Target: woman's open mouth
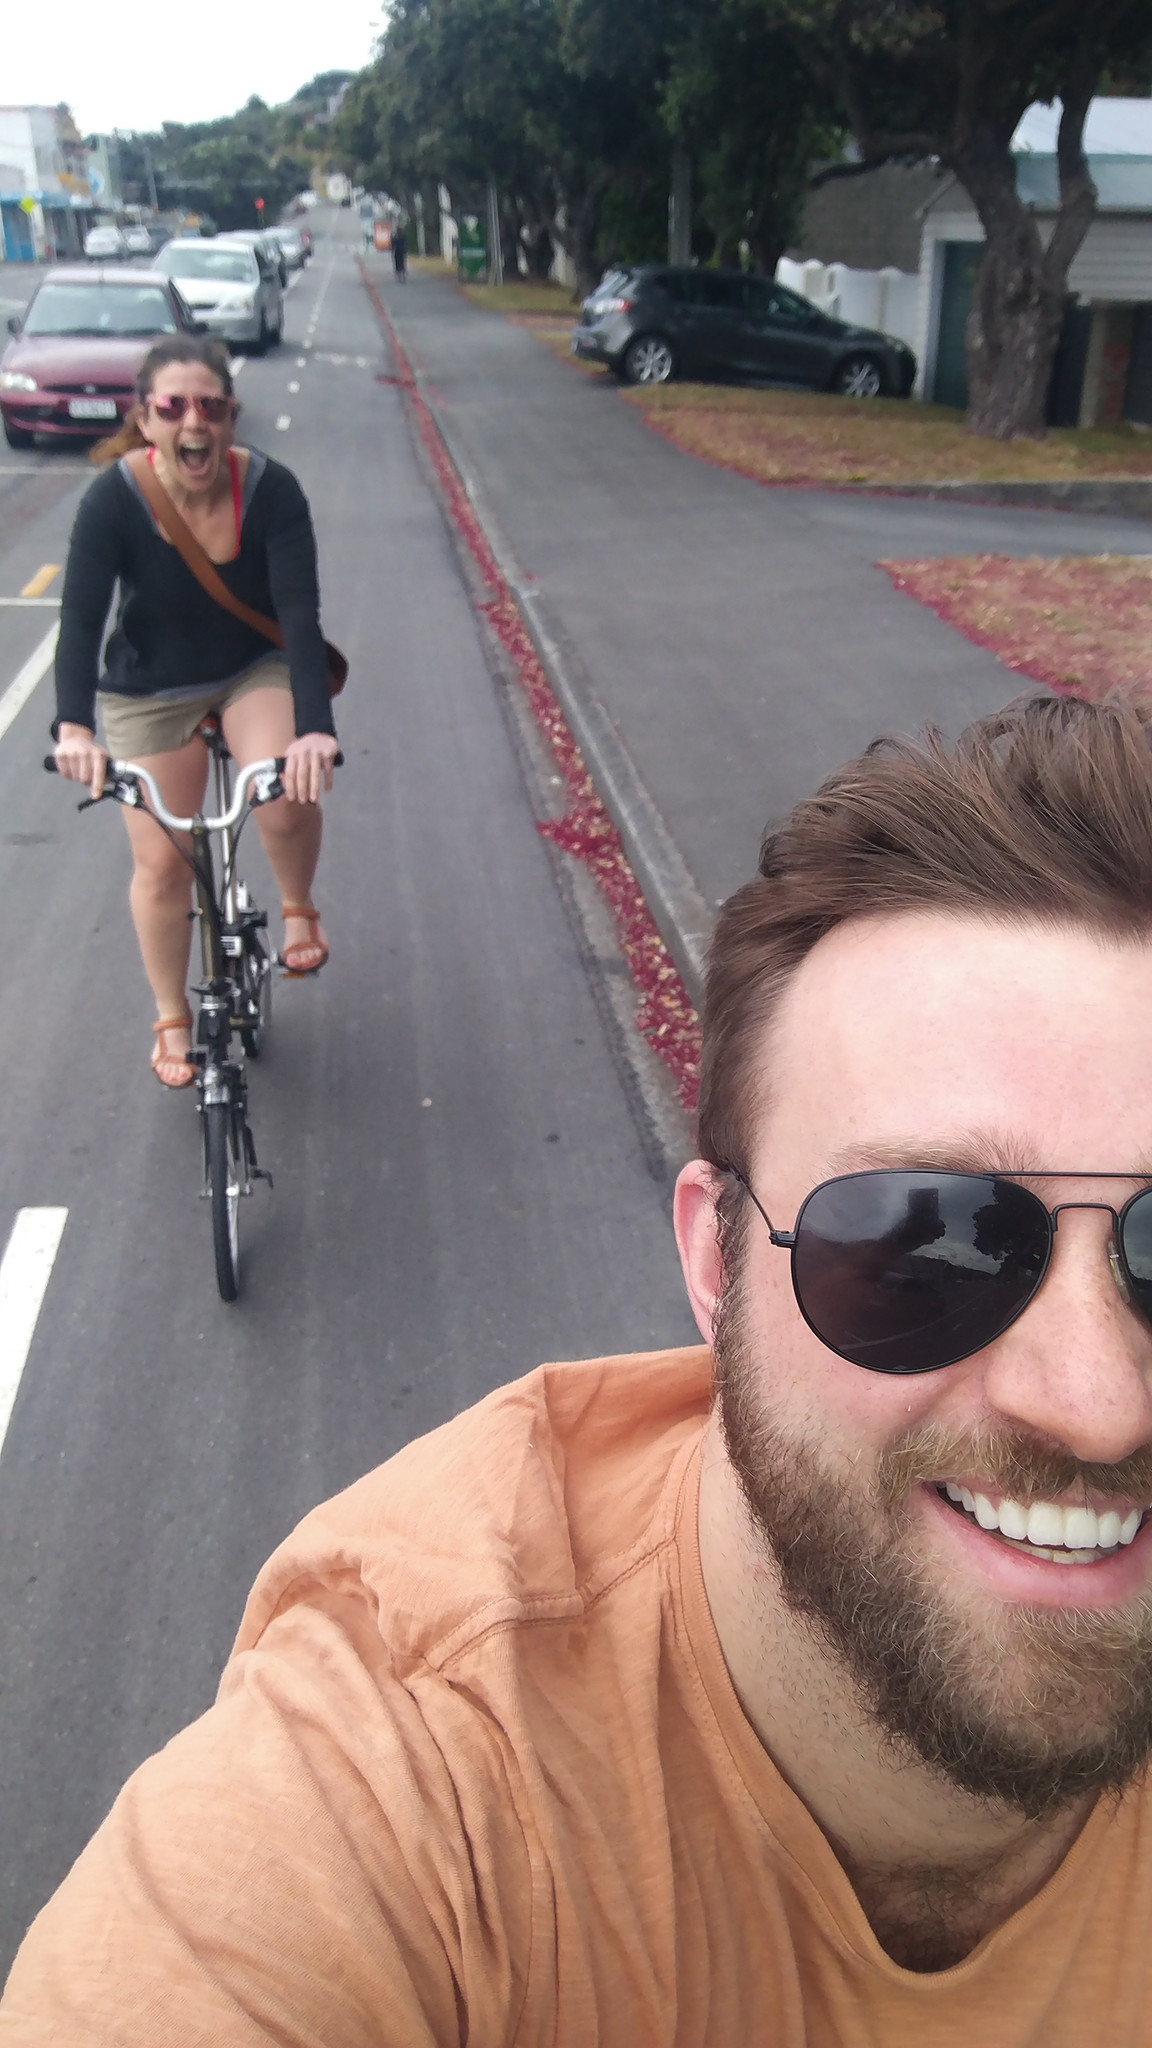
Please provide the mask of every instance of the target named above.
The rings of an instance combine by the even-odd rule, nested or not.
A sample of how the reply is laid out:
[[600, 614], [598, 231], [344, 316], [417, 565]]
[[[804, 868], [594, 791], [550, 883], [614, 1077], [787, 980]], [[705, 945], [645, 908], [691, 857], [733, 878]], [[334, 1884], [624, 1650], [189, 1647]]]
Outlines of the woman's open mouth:
[[180, 470], [191, 478], [199, 480], [205, 477], [212, 466], [213, 458], [213, 447], [211, 442], [189, 441], [178, 444], [177, 454]]

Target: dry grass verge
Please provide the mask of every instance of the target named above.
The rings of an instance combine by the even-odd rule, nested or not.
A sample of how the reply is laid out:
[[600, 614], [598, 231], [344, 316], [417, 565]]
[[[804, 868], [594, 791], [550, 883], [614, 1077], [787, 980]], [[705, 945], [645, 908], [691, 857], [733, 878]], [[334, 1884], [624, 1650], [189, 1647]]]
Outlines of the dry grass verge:
[[892, 400], [852, 401], [820, 393], [684, 384], [629, 391], [626, 396], [650, 425], [686, 451], [765, 484], [889, 484], [958, 481], [1058, 480], [1109, 477], [1152, 477], [1152, 437], [1126, 426], [1108, 430], [1054, 430], [1043, 440], [988, 441], [968, 434], [959, 410]]
[[1117, 688], [1143, 695], [1152, 694], [1152, 558], [1113, 556], [1050, 559], [975, 556], [921, 561], [888, 561], [881, 563], [895, 583], [978, 644], [990, 648], [1010, 668], [1056, 689], [1095, 699]]

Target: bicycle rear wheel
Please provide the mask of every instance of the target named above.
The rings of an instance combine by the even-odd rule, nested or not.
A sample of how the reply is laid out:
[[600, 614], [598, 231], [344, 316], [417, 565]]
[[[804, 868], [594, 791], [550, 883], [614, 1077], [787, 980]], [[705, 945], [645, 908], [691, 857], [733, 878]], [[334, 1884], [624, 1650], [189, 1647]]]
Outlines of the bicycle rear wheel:
[[243, 1181], [242, 1134], [236, 1109], [228, 1102], [211, 1102], [203, 1108], [206, 1188], [210, 1201], [216, 1274], [220, 1297], [227, 1302], [235, 1302], [239, 1289], [239, 1208]]

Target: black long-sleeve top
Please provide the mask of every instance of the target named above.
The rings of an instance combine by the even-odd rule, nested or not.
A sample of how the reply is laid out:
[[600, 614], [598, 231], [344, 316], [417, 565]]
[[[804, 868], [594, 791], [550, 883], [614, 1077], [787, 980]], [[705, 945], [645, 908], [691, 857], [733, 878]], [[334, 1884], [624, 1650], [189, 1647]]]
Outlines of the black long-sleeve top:
[[[95, 729], [95, 690], [145, 697], [224, 685], [273, 650], [268, 638], [225, 611], [202, 587], [174, 547], [164, 539], [129, 472], [119, 463], [95, 479], [80, 505], [72, 533], [63, 592], [56, 669], [58, 719]], [[316, 547], [307, 500], [294, 474], [273, 459], [253, 455], [246, 480], [240, 550], [234, 559], [214, 566], [237, 598], [276, 619], [282, 629], [294, 700], [297, 733], [334, 732], [325, 647], [320, 629]], [[105, 649], [104, 674], [99, 674], [100, 650], [117, 581], [120, 592], [116, 622]]]

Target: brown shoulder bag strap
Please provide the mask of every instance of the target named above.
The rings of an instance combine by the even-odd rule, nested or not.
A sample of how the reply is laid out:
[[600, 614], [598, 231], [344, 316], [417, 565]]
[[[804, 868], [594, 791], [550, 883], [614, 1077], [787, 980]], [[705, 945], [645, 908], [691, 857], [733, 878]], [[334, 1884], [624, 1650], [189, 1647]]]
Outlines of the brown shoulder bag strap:
[[203, 588], [219, 605], [280, 648], [284, 647], [284, 635], [277, 622], [245, 604], [231, 592], [157, 477], [146, 451], [136, 450], [124, 459], [162, 529]]

